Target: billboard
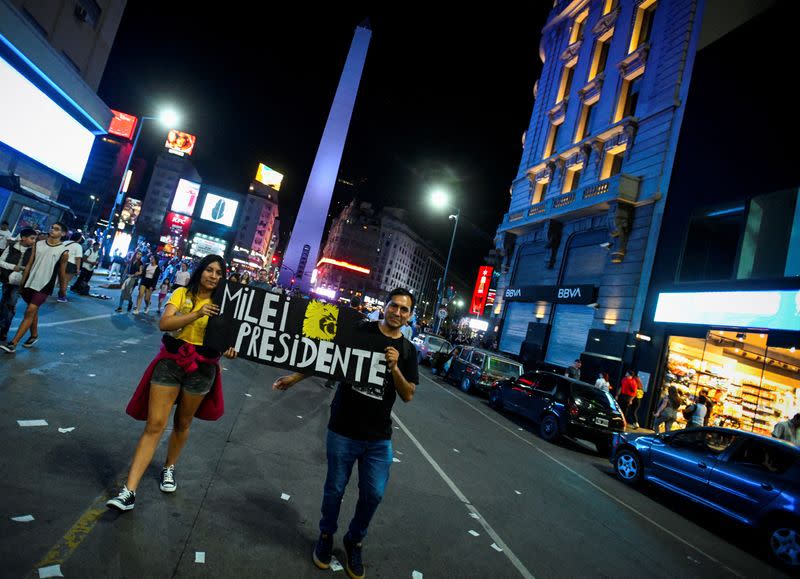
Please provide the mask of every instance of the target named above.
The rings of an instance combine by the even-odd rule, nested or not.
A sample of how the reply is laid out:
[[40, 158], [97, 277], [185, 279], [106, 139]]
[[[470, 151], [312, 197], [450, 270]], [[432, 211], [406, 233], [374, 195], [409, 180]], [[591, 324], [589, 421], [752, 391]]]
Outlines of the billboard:
[[108, 129], [108, 133], [130, 139], [132, 138], [137, 122], [137, 117], [111, 109], [110, 109], [114, 116]]
[[238, 201], [210, 193], [209, 192], [206, 196], [200, 217], [205, 220], [220, 224], [228, 227], [232, 226], [238, 207]]
[[483, 315], [492, 279], [493, 267], [487, 266], [480, 266], [472, 298], [470, 309], [471, 314], [479, 316]]
[[272, 188], [279, 192], [284, 175], [261, 163], [260, 162], [255, 179], [259, 182]]
[[200, 184], [188, 180], [180, 179], [177, 186], [170, 211], [190, 216], [192, 215], [199, 195]]
[[18, 235], [21, 230], [25, 228], [31, 228], [41, 232], [47, 232], [48, 215], [42, 212], [29, 207], [23, 206], [21, 210], [16, 224], [13, 229], [14, 235]]
[[169, 152], [182, 156], [192, 154], [196, 140], [196, 136], [180, 131], [174, 129], [169, 131], [165, 145]]
[[225, 240], [197, 233], [192, 239], [189, 251], [190, 255], [196, 256], [202, 258], [209, 254], [224, 255], [227, 245]]
[[96, 136], [26, 78], [4, 59], [0, 59], [0, 141], [54, 171], [80, 184]]
[[138, 217], [141, 211], [142, 201], [140, 200], [129, 197], [125, 199], [122, 210], [120, 214], [120, 222], [126, 224], [135, 225]]

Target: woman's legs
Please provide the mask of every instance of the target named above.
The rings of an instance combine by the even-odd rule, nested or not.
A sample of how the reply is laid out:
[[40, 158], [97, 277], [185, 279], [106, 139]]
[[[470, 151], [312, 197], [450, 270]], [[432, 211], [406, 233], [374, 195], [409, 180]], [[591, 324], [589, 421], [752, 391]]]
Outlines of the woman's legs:
[[188, 438], [190, 426], [193, 418], [205, 395], [199, 395], [191, 394], [183, 390], [179, 399], [177, 409], [174, 416], [174, 424], [172, 433], [169, 440], [168, 453], [165, 466], [175, 465]]
[[170, 411], [180, 392], [180, 388], [151, 384], [147, 423], [137, 445], [133, 458], [128, 476], [126, 485], [129, 490], [135, 491], [154, 454], [166, 426]]
[[150, 288], [145, 288], [145, 310], [149, 310], [153, 290]]
[[140, 309], [142, 301], [143, 301], [144, 293], [147, 289], [142, 285], [140, 283], [135, 309], [137, 313]]

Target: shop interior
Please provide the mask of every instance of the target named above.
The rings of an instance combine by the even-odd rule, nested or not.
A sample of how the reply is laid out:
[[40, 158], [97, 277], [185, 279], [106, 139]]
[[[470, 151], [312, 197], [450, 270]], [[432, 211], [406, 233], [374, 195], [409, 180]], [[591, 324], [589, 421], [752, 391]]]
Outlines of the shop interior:
[[[714, 403], [707, 425], [735, 428], [770, 436], [775, 424], [800, 412], [800, 353], [794, 348], [778, 348], [768, 346], [768, 333], [712, 330], [708, 332], [705, 339], [676, 336], [670, 336], [667, 366], [662, 386], [665, 394], [669, 386], [674, 385], [688, 404], [702, 392]], [[672, 428], [685, 428], [686, 422], [679, 410], [677, 423]]]

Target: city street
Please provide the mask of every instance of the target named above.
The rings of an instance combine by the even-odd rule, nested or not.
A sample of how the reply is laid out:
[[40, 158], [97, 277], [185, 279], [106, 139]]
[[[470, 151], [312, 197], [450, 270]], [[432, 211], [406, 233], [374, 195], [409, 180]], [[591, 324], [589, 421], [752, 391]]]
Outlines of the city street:
[[[37, 577], [39, 568], [58, 564], [64, 577], [321, 577], [345, 572], [317, 571], [311, 560], [326, 469], [324, 439], [332, 390], [324, 388], [322, 379], [310, 379], [286, 392], [271, 391], [271, 383], [282, 371], [238, 360], [223, 360], [226, 413], [218, 422], [196, 421], [176, 473], [179, 490], [170, 495], [159, 492], [157, 478], [166, 447], [166, 435], [138, 491], [135, 510], [125, 513], [107, 510], [103, 503], [122, 482], [143, 424], [125, 415], [124, 406], [160, 341], [156, 315], [112, 314], [118, 293], [100, 289], [114, 298], [108, 302], [72, 295], [66, 305], [47, 300], [40, 317], [41, 339], [35, 347], [0, 356], [0, 403], [3, 409], [0, 498], [2, 577]], [[547, 444], [529, 424], [491, 410], [484, 399], [468, 395], [435, 379], [425, 367], [412, 403], [395, 403], [394, 463], [388, 489], [363, 545], [368, 577], [635, 577], [766, 577], [782, 575], [754, 552], [754, 538], [738, 528], [652, 489], [632, 490], [614, 479], [610, 463], [582, 443]], [[355, 472], [343, 504], [334, 556], [342, 560], [341, 539], [358, 496]], [[17, 420], [45, 420], [46, 426], [20, 426]], [[34, 516], [30, 523], [11, 520], [24, 515]]]

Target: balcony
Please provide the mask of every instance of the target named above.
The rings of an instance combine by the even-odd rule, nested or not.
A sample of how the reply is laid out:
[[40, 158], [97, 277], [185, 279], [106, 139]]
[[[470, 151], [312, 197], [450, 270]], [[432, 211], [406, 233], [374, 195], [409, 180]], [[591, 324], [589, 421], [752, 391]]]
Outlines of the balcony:
[[508, 231], [518, 233], [523, 227], [531, 225], [550, 219], [556, 219], [561, 220], [601, 214], [608, 210], [610, 203], [617, 201], [632, 203], [638, 202], [641, 179], [624, 174], [620, 174], [605, 180], [582, 187], [567, 193], [553, 196], [531, 206], [526, 210], [507, 214], [498, 230], [500, 232]]

